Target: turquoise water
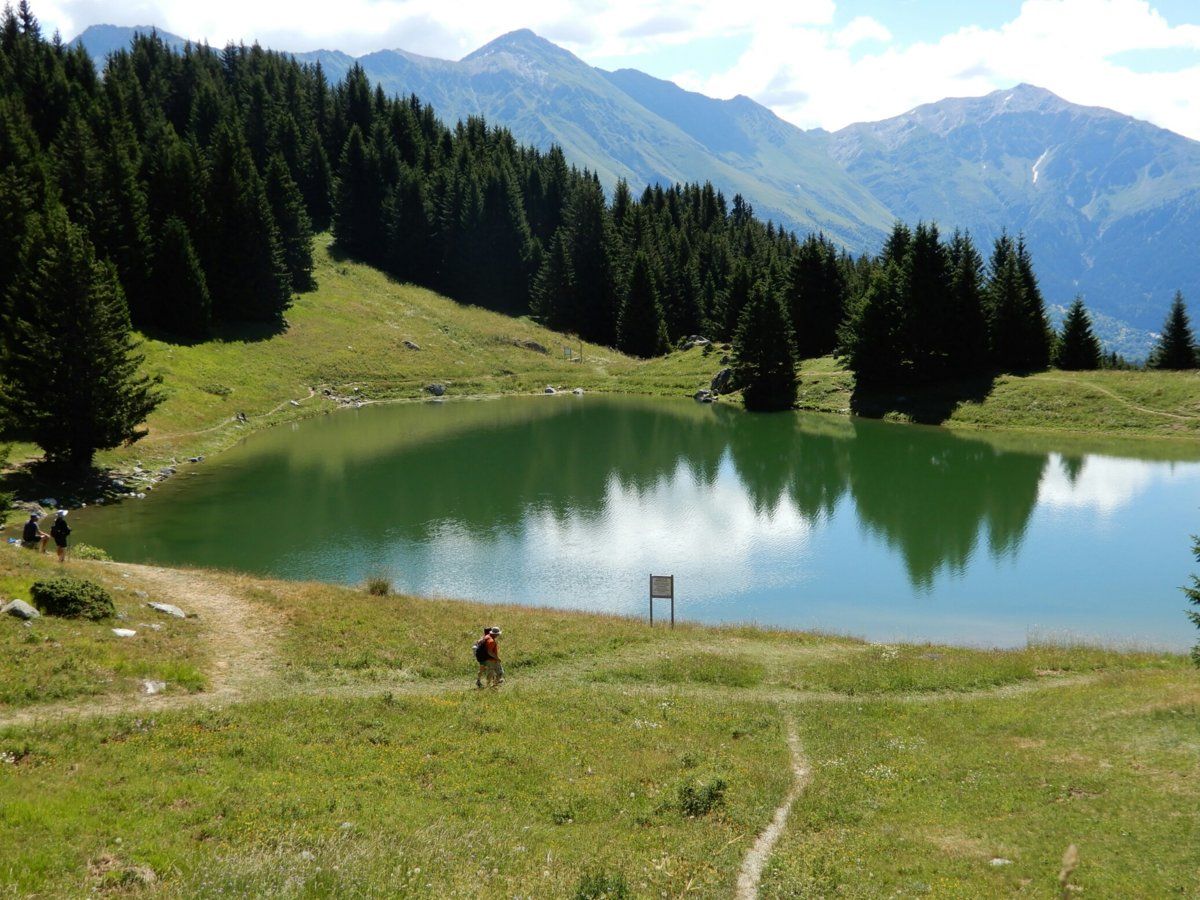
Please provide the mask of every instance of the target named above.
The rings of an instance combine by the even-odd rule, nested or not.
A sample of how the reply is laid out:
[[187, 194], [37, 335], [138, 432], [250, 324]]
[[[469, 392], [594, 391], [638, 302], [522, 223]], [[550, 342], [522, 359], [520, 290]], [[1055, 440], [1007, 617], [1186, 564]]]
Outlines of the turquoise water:
[[228, 453], [184, 470], [144, 500], [80, 511], [75, 536], [126, 560], [223, 567], [283, 577], [355, 583], [381, 573], [406, 592], [645, 615], [648, 574], [675, 574], [680, 618], [828, 630], [880, 640], [928, 640], [987, 646], [1018, 646], [1030, 638], [1078, 638], [1181, 650], [1196, 640], [1179, 587], [1194, 568], [1189, 534], [1200, 530], [1200, 461], [1137, 458], [1136, 452], [1164, 452], [1161, 444], [1036, 446], [1021, 437], [967, 438], [936, 429], [808, 414], [752, 415], [718, 405], [589, 395], [383, 406], [343, 412], [256, 434]]

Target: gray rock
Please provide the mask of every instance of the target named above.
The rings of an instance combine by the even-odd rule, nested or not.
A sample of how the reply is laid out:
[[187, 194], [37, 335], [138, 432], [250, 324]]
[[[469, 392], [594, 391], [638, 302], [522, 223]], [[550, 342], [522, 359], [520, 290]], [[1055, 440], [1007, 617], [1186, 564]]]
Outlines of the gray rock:
[[544, 391], [545, 394], [556, 394], [557, 390], [551, 386], [547, 385]]
[[295, 407], [299, 407], [300, 403], [293, 399], [288, 401], [291, 406]]
[[414, 351], [421, 351], [422, 348], [415, 342], [411, 340], [403, 340], [403, 346], [407, 349]]
[[698, 347], [706, 347], [710, 345], [711, 341], [699, 335], [694, 335], [687, 338], [682, 345], [682, 350], [689, 350]]
[[133, 629], [121, 628], [112, 628], [112, 633], [117, 637], [122, 638], [126, 638], [135, 636], [137, 632]]
[[581, 396], [584, 394], [584, 390], [581, 388], [576, 388], [571, 392], [577, 396]]
[[434, 396], [439, 397], [444, 396], [446, 389], [444, 385], [440, 383], [432, 383], [426, 387], [426, 391]]
[[710, 386], [711, 390], [714, 394], [721, 394], [730, 393], [733, 389], [733, 370], [727, 367], [720, 370], [713, 378]]
[[183, 619], [187, 619], [187, 615], [178, 607], [170, 604], [157, 602], [148, 602], [146, 605], [152, 609], [170, 616]]
[[694, 395], [694, 399], [700, 402], [711, 403], [713, 398], [711, 390], [705, 389], [700, 389]]
[[143, 692], [149, 695], [156, 695], [163, 692], [167, 688], [167, 683], [162, 681], [145, 680], [142, 684]]
[[25, 620], [32, 620], [40, 617], [40, 613], [32, 606], [24, 601], [19, 599], [15, 599], [0, 608], [0, 614], [7, 614]]
[[549, 349], [534, 340], [513, 340], [515, 346], [545, 355], [549, 353]]

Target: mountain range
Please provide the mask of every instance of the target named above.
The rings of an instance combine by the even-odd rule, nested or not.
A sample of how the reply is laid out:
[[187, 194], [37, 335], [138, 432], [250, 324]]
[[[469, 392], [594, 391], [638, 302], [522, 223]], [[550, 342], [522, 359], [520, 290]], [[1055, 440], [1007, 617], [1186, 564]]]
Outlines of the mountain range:
[[[387, 49], [356, 58], [333, 49], [295, 54], [297, 59], [320, 64], [334, 81], [357, 63], [389, 93], [415, 93], [448, 122], [478, 114], [510, 129], [519, 140], [543, 148], [558, 143], [571, 163], [592, 169], [610, 187], [623, 177], [637, 190], [646, 183], [709, 180], [729, 196], [741, 192], [761, 215], [803, 232], [820, 229], [854, 252], [875, 252], [893, 221], [936, 221], [944, 230], [969, 229], [984, 246], [1002, 229], [1026, 234], [1049, 303], [1058, 309], [1082, 292], [1107, 345], [1135, 358], [1144, 356], [1176, 289], [1200, 301], [1200, 143], [1112, 110], [1074, 105], [1044, 89], [1024, 84], [976, 98], [941, 100], [886, 120], [852, 125], [835, 132], [795, 127], [746, 96], [717, 100], [632, 69], [600, 70], [526, 29], [502, 36], [456, 62]], [[92, 26], [77, 38], [98, 61], [148, 27]], [[185, 39], [159, 31], [166, 43], [181, 47]]]

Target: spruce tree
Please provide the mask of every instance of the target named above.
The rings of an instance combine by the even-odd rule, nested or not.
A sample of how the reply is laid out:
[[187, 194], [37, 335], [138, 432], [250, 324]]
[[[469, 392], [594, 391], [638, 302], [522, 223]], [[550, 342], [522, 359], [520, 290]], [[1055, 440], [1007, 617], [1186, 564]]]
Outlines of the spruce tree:
[[302, 178], [299, 184], [315, 231], [321, 232], [329, 229], [332, 223], [333, 211], [334, 181], [332, 170], [319, 135], [313, 135], [307, 142], [304, 153]]
[[910, 377], [919, 381], [940, 381], [949, 374], [953, 340], [948, 314], [951, 303], [951, 276], [948, 253], [934, 224], [919, 223], [913, 233], [900, 266], [902, 307], [904, 311], [903, 336]]
[[717, 300], [717, 330], [715, 337], [720, 340], [731, 340], [740, 322], [743, 311], [748, 303], [753, 290], [754, 276], [749, 261], [740, 258], [734, 265], [725, 288]]
[[386, 239], [382, 203], [384, 194], [374, 147], [365, 140], [356, 124], [350, 131], [341, 157], [334, 209], [334, 235], [339, 247], [352, 256], [371, 262], [379, 261], [385, 256]]
[[1025, 341], [1027, 337], [1025, 283], [1021, 276], [1015, 249], [1008, 236], [1001, 236], [996, 242], [990, 265], [990, 275], [986, 291], [989, 323], [989, 351], [996, 369], [1007, 372], [1022, 371], [1025, 367]]
[[573, 331], [579, 319], [574, 284], [574, 278], [564, 229], [560, 228], [553, 236], [534, 281], [531, 299], [531, 310], [539, 316], [547, 327], [559, 331]]
[[866, 291], [852, 306], [849, 315], [840, 332], [839, 355], [844, 357], [849, 368], [854, 371], [857, 383], [863, 385], [888, 385], [905, 380], [904, 314], [902, 298], [903, 274], [899, 266], [893, 263], [876, 269], [872, 275]]
[[410, 167], [404, 166], [398, 183], [391, 196], [387, 211], [387, 268], [399, 280], [422, 284], [430, 284], [436, 272], [434, 260], [434, 226], [432, 213], [421, 174]]
[[638, 251], [635, 255], [629, 281], [628, 293], [620, 312], [618, 327], [618, 349], [629, 355], [644, 358], [660, 355], [668, 349], [667, 332], [650, 259], [644, 251]]
[[312, 228], [300, 190], [292, 178], [286, 162], [281, 154], [276, 153], [269, 159], [266, 176], [266, 193], [278, 231], [284, 262], [289, 274], [292, 292], [301, 292], [313, 288]]
[[619, 288], [613, 252], [615, 240], [611, 219], [598, 178], [586, 175], [576, 186], [569, 199], [564, 221], [565, 239], [574, 280], [574, 292], [578, 317], [578, 331], [585, 339], [608, 346], [615, 345]]
[[167, 220], [161, 231], [155, 255], [150, 288], [150, 306], [154, 313], [154, 324], [173, 334], [194, 339], [204, 338], [210, 331], [212, 314], [211, 303], [204, 271], [193, 245], [186, 225], [181, 219], [173, 216]]
[[822, 235], [810, 235], [801, 245], [790, 266], [787, 296], [791, 320], [797, 344], [798, 355], [801, 359], [823, 356], [833, 351], [837, 342], [837, 331], [845, 314], [847, 287], [845, 277], [834, 246]]
[[733, 366], [735, 383], [741, 387], [746, 408], [755, 411], [787, 410], [795, 405], [797, 389], [794, 341], [788, 316], [785, 312], [780, 296], [761, 281], [754, 285], [738, 325], [733, 342]]
[[1149, 358], [1150, 368], [1172, 370], [1182, 370], [1198, 368], [1198, 359], [1196, 343], [1190, 324], [1182, 292], [1177, 291], [1165, 321], [1158, 341]]
[[1033, 267], [1032, 257], [1022, 235], [1018, 240], [1016, 248], [1017, 265], [1024, 288], [1025, 301], [1023, 326], [1021, 367], [1029, 371], [1045, 369], [1050, 363], [1055, 339], [1055, 335], [1046, 312], [1045, 303]]
[[0, 372], [5, 389], [0, 392], [0, 410], [13, 433], [39, 444], [49, 463], [76, 470], [89, 468], [96, 451], [137, 439], [139, 426], [162, 399], [154, 381], [138, 373], [142, 360], [131, 335], [128, 311], [114, 266], [100, 261], [80, 228], [70, 223], [64, 210], [56, 207], [34, 226], [35, 233], [27, 243], [13, 287]]
[[222, 125], [215, 138], [207, 205], [208, 213], [202, 257], [212, 302], [214, 319], [223, 322], [246, 321], [278, 322], [291, 301], [291, 278], [287, 270], [277, 230], [263, 184], [253, 164], [248, 147], [238, 131], [228, 125]]
[[1100, 343], [1093, 332], [1090, 317], [1083, 303], [1082, 297], [1077, 296], [1070, 307], [1064, 319], [1056, 350], [1056, 363], [1059, 368], [1065, 370], [1092, 370], [1100, 368], [1102, 355]]
[[989, 370], [987, 321], [985, 308], [982, 258], [968, 234], [956, 231], [949, 248], [950, 280], [947, 316], [947, 326], [951, 339], [948, 349], [948, 374], [957, 377], [981, 374]]

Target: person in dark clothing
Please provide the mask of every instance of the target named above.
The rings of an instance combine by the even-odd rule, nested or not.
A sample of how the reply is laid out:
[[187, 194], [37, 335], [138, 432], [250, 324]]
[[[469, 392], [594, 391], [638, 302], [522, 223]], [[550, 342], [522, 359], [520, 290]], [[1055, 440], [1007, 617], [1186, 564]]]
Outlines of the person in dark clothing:
[[68, 537], [71, 533], [71, 529], [66, 520], [67, 511], [59, 509], [57, 513], [55, 521], [51, 529], [50, 535], [54, 540], [56, 545], [58, 558], [60, 563], [64, 563], [68, 545]]
[[30, 518], [24, 525], [22, 537], [22, 545], [28, 549], [36, 549], [40, 546], [41, 552], [45, 553], [51, 535], [41, 531], [38, 523], [39, 519], [38, 513], [31, 513]]

